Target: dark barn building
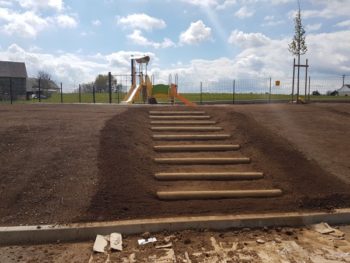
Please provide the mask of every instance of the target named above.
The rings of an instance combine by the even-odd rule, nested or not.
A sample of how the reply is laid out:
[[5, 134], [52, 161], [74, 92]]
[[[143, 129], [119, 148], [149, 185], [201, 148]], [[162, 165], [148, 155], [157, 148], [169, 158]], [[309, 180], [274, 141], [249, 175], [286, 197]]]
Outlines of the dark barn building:
[[26, 96], [26, 88], [27, 72], [25, 64], [26, 63], [18, 62], [0, 61], [0, 100], [10, 100], [12, 95], [12, 100], [20, 99], [24, 99]]

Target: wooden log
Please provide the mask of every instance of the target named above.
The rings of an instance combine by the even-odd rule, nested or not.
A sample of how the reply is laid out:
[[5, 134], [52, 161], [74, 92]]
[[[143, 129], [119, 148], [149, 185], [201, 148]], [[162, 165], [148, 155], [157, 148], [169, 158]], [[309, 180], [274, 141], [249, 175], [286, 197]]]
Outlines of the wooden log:
[[240, 198], [261, 198], [278, 197], [282, 195], [282, 190], [278, 189], [273, 189], [271, 190], [236, 190], [214, 191], [161, 191], [157, 192], [158, 198], [162, 200], [183, 200], [214, 199]]

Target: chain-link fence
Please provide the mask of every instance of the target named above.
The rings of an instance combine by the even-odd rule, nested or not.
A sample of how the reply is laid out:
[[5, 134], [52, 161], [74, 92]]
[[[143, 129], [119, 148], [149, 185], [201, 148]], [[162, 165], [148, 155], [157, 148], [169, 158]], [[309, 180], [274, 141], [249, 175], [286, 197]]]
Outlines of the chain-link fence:
[[[171, 83], [176, 79], [178, 86], [178, 93], [189, 100], [201, 104], [212, 104], [261, 103], [288, 102], [297, 99], [297, 95], [299, 94], [299, 99], [306, 101], [350, 101], [350, 88], [345, 77], [340, 76], [318, 77], [309, 77], [305, 82], [304, 78], [299, 81], [299, 93], [298, 92], [298, 84], [295, 79], [293, 88], [293, 78], [282, 79], [266, 78], [244, 79], [228, 79], [217, 81], [196, 81], [184, 79], [179, 78], [171, 79]], [[66, 86], [62, 83], [58, 83], [57, 88], [49, 90], [41, 82], [29, 92], [26, 89], [24, 80], [5, 78], [0, 79], [0, 103], [37, 103], [41, 102], [52, 103], [120, 103], [124, 100], [131, 86], [131, 76], [127, 75], [109, 74], [106, 82], [101, 85], [95, 82], [78, 85], [74, 87]], [[165, 86], [170, 84], [160, 80], [155, 80], [152, 76], [152, 81], [155, 91], [160, 85]], [[168, 103], [166, 96], [157, 99], [159, 103]], [[136, 99], [134, 103], [142, 103], [142, 99]]]

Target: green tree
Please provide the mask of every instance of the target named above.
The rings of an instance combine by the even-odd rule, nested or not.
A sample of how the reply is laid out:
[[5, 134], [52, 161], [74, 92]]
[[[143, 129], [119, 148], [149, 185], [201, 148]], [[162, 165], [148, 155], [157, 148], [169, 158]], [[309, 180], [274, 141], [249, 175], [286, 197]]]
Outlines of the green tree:
[[96, 91], [101, 92], [107, 92], [108, 90], [108, 75], [104, 75], [100, 74], [96, 77], [95, 81]]
[[[302, 23], [301, 13], [300, 2], [298, 2], [298, 10], [296, 14], [294, 19], [295, 29], [295, 33], [292, 41], [289, 45], [289, 50], [295, 57], [296, 55], [298, 60], [298, 64], [299, 66], [300, 64], [300, 57], [305, 54], [308, 50], [306, 43], [306, 32]], [[300, 67], [298, 66], [297, 77], [297, 102], [299, 98], [300, 78]]]

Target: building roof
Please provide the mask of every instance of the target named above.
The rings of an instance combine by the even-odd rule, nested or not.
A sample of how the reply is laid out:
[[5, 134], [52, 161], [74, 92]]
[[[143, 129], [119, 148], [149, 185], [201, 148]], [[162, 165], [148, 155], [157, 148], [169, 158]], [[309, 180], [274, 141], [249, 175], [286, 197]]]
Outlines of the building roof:
[[350, 84], [347, 84], [343, 85], [340, 89], [336, 90], [339, 92], [340, 91], [350, 91]]
[[[38, 78], [28, 78], [27, 80], [26, 87], [26, 91], [29, 92], [37, 91], [39, 87], [37, 86], [39, 86], [38, 82]], [[48, 88], [45, 83], [44, 85], [43, 83], [42, 88], [47, 90], [50, 91], [56, 91], [60, 90], [60, 89], [56, 83], [51, 80], [48, 80]]]
[[27, 72], [25, 64], [26, 63], [20, 62], [0, 61], [0, 77], [5, 77], [10, 78], [8, 77], [17, 78], [27, 78]]

